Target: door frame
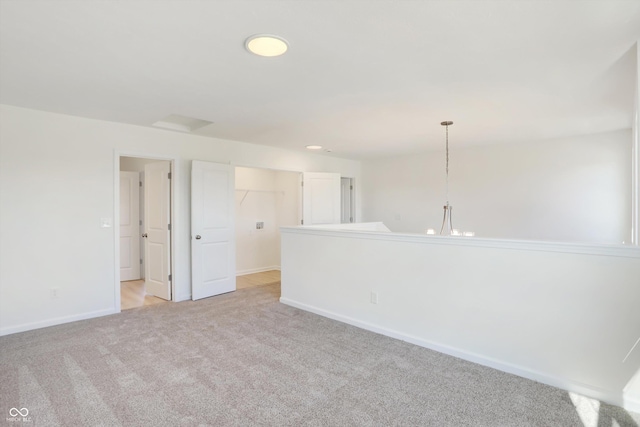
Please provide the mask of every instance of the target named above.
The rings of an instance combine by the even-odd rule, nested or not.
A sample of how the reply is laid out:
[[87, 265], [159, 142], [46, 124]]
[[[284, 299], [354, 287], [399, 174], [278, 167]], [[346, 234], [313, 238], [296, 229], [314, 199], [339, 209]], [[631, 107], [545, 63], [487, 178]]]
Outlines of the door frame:
[[[134, 187], [133, 191], [136, 195], [135, 200], [136, 207], [132, 209], [130, 205], [129, 213], [131, 214], [133, 209], [137, 214], [137, 218], [131, 217], [130, 222], [135, 223], [131, 226], [135, 230], [135, 234], [131, 233], [131, 238], [136, 239], [137, 243], [138, 254], [130, 253], [130, 261], [134, 267], [132, 268], [137, 268], [138, 275], [138, 279], [127, 279], [130, 280], [139, 280], [144, 276], [141, 271], [142, 267], [141, 256], [140, 258], [141, 249], [140, 226], [139, 222], [140, 218], [140, 186], [136, 186], [134, 182], [130, 184]], [[130, 174], [131, 178], [135, 175], [135, 181], [140, 182], [140, 173], [129, 171], [120, 171], [119, 174], [120, 184], [122, 181], [122, 174]], [[120, 240], [122, 240], [122, 229], [116, 230], [120, 235]], [[123, 202], [119, 193], [119, 203]], [[120, 271], [122, 275], [122, 266], [120, 263]], [[133, 274], [131, 275], [134, 277], [137, 275]], [[130, 203], [132, 198], [130, 197]], [[122, 277], [120, 277], [121, 281]]]
[[[303, 191], [301, 183], [302, 183], [304, 172], [297, 170], [277, 168], [275, 167], [267, 167], [259, 165], [242, 163], [230, 162], [229, 164], [234, 167], [234, 174], [237, 168], [254, 169], [279, 173], [280, 172], [294, 174], [296, 175], [297, 185], [297, 195], [299, 203], [297, 203], [296, 210], [296, 226], [300, 226], [303, 212]], [[238, 274], [238, 257], [236, 257], [235, 273], [237, 278], [238, 276], [249, 274], [253, 273], [246, 271], [241, 274]], [[236, 221], [238, 217], [238, 212], [236, 209], [235, 217]], [[235, 237], [236, 243], [236, 252], [237, 250], [237, 233]], [[234, 186], [237, 188], [237, 181]], [[262, 270], [258, 270], [257, 272], [264, 271]]]
[[177, 223], [179, 225], [177, 203], [177, 183], [179, 172], [179, 163], [176, 157], [160, 155], [156, 153], [135, 152], [115, 149], [114, 152], [114, 203], [113, 208], [114, 252], [115, 256], [114, 263], [114, 312], [121, 313], [120, 257], [120, 238], [119, 234], [120, 224], [120, 157], [128, 157], [141, 158], [162, 161], [169, 161], [171, 174], [170, 191], [170, 208], [171, 222], [172, 226], [170, 232], [170, 265], [172, 277], [171, 286], [171, 301], [176, 301], [176, 281], [177, 283], [175, 247]]

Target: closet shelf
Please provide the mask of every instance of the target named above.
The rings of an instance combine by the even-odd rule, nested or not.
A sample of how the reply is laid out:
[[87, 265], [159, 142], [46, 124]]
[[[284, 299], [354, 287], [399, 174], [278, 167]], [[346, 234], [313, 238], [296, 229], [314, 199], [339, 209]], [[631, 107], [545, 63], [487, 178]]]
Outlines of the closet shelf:
[[241, 192], [245, 193], [242, 198], [240, 202], [240, 206], [242, 204], [249, 193], [249, 192], [262, 193], [272, 193], [277, 194], [279, 193], [283, 195], [286, 193], [284, 191], [268, 190], [262, 190], [242, 189], [235, 189], [235, 191]]

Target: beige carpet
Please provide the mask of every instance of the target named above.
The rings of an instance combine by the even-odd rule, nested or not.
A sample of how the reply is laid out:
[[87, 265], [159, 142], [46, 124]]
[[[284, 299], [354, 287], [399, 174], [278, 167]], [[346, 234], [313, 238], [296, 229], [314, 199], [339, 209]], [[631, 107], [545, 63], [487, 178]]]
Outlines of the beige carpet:
[[0, 420], [8, 425], [27, 425], [10, 419], [11, 408], [27, 409], [32, 426], [193, 426], [198, 425], [235, 426], [582, 426], [581, 417], [589, 416], [593, 426], [637, 426], [640, 416], [609, 405], [592, 405], [593, 414], [578, 414], [567, 392], [369, 332], [280, 304], [278, 284], [241, 290], [205, 300], [132, 309], [121, 314], [7, 336], [0, 338]]

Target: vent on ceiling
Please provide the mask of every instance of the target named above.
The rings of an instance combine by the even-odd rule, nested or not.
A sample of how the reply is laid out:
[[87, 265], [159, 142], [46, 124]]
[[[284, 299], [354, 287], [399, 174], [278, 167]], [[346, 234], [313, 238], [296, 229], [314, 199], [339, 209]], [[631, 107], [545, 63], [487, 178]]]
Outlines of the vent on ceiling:
[[213, 122], [175, 114], [171, 114], [163, 119], [152, 124], [152, 126], [172, 130], [184, 132], [191, 132], [213, 123]]

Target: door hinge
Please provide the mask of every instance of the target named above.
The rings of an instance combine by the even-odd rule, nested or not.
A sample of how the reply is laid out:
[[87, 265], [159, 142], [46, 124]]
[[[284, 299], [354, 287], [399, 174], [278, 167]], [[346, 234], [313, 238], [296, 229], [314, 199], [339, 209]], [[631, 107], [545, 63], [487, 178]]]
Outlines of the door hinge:
[[351, 184], [350, 189], [351, 190], [353, 190], [353, 186]]
[[143, 260], [141, 258], [140, 260], [140, 264], [142, 265], [143, 264]]
[[301, 225], [305, 224], [304, 223], [304, 220], [301, 220]]
[[168, 179], [171, 179], [172, 178], [171, 173], [170, 171], [168, 174]]
[[139, 181], [139, 187], [142, 187], [142, 181]]
[[139, 224], [141, 227], [142, 223], [142, 220], [139, 220]]
[[171, 231], [171, 224], [168, 224], [168, 230]]
[[172, 280], [172, 276], [170, 273], [168, 276], [168, 281], [171, 281]]
[[353, 217], [350, 217], [350, 223], [353, 223]]
[[303, 188], [304, 184], [304, 181], [301, 181], [301, 185]]

